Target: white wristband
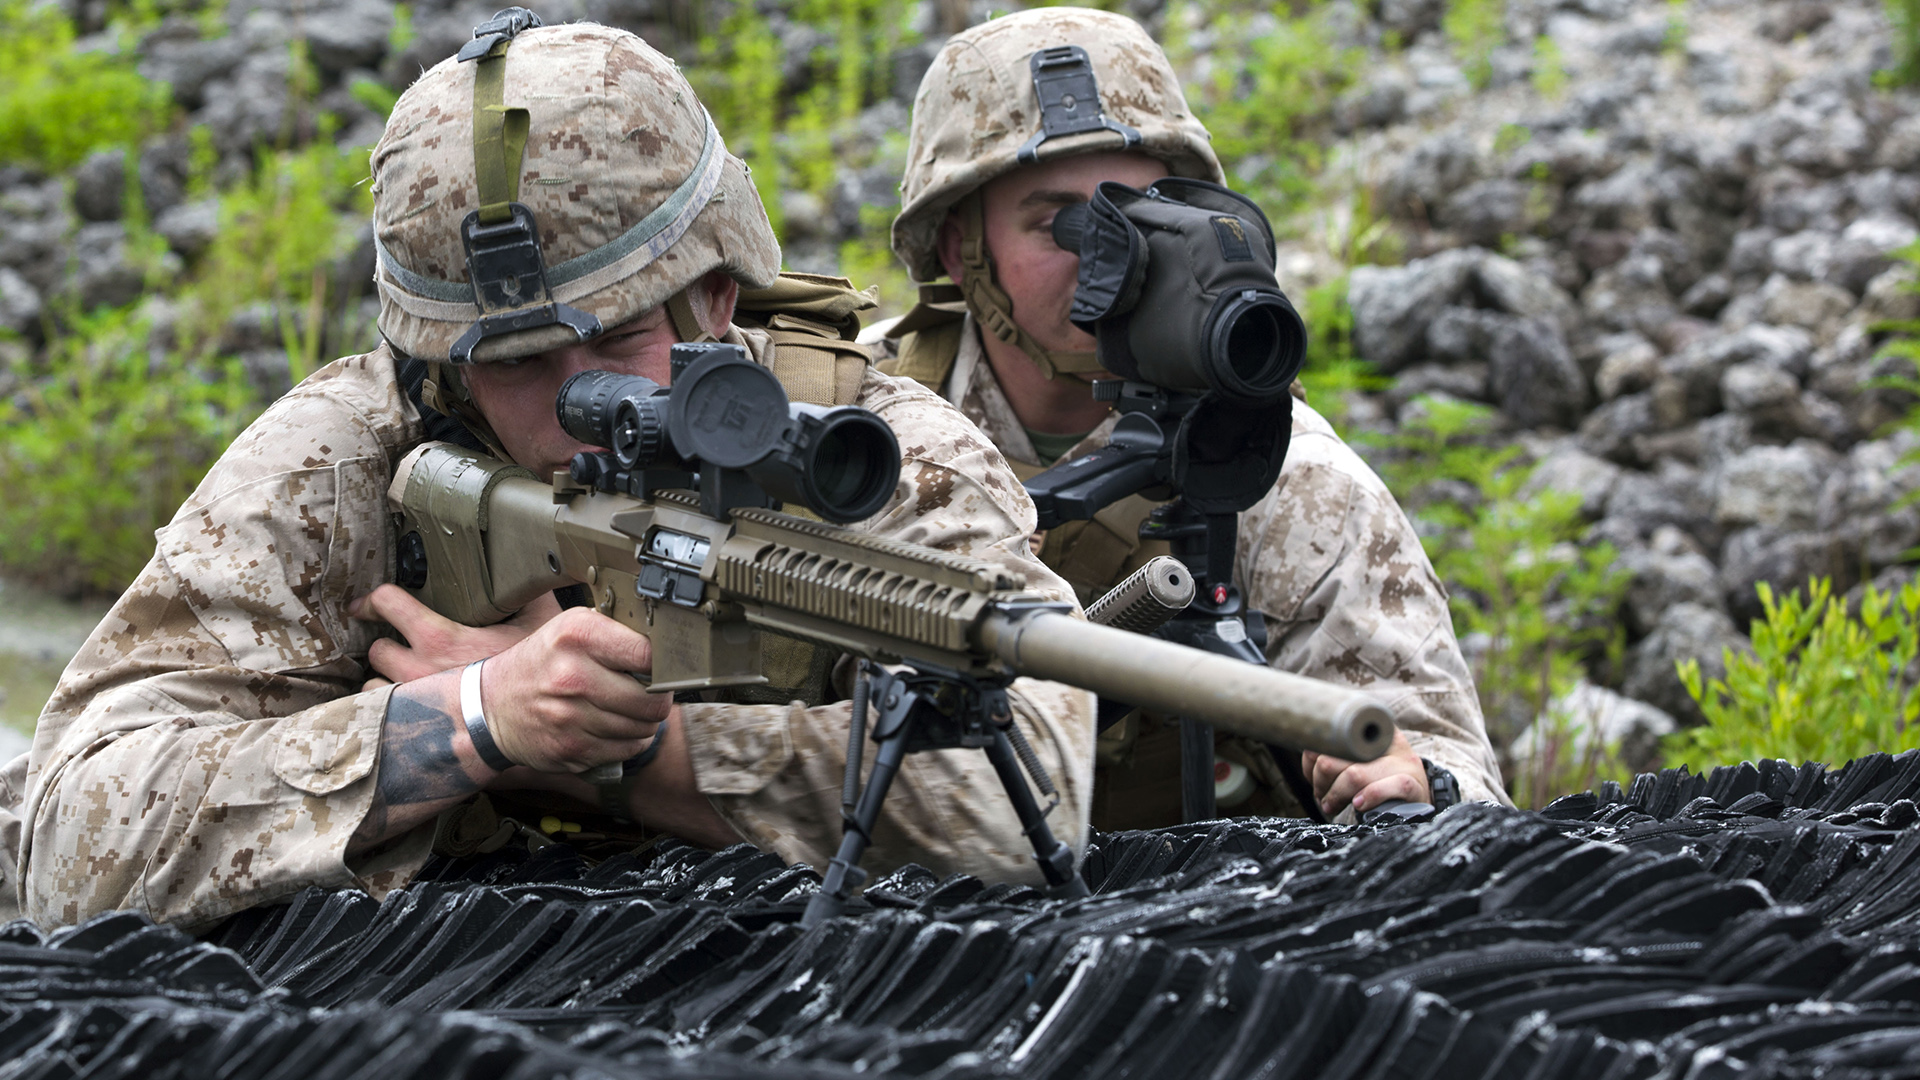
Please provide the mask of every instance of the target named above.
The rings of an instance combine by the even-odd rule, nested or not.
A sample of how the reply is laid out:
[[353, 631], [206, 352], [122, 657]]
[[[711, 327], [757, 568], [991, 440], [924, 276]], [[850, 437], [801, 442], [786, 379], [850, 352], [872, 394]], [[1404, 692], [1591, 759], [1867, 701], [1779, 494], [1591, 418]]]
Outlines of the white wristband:
[[467, 666], [462, 672], [460, 695], [464, 723], [477, 754], [487, 766], [497, 771], [505, 771], [516, 764], [500, 750], [491, 733], [484, 714], [481, 693], [481, 669], [486, 660], [482, 659]]

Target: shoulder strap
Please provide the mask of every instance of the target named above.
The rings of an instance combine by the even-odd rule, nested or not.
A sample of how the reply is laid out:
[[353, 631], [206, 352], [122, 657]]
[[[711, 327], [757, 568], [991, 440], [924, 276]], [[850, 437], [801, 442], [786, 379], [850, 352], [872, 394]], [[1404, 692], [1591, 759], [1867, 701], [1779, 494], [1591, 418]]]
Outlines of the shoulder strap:
[[879, 369], [886, 374], [913, 379], [937, 393], [944, 393], [945, 384], [955, 364], [965, 324], [963, 319], [953, 319], [904, 334], [897, 338], [896, 356], [880, 363]]

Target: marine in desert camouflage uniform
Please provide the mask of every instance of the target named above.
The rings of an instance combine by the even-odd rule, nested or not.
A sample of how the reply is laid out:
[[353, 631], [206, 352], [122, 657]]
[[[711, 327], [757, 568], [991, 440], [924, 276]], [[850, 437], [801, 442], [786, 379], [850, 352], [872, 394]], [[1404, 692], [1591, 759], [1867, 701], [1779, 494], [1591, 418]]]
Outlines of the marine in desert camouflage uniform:
[[[953, 407], [914, 383], [877, 373], [851, 339], [863, 299], [839, 282], [778, 277], [779, 250], [754, 189], [672, 62], [622, 30], [573, 25], [527, 29], [429, 71], [400, 98], [373, 158], [382, 347], [329, 365], [273, 405], [236, 441], [158, 538], [156, 555], [68, 669], [40, 721], [31, 753], [5, 770], [0, 824], [19, 871], [0, 893], [42, 924], [70, 923], [107, 908], [131, 908], [191, 929], [312, 886], [362, 888], [377, 896], [408, 881], [439, 840], [471, 847], [476, 793], [573, 810], [594, 805], [595, 790], [574, 773], [661, 747], [627, 783], [627, 809], [645, 827], [715, 846], [744, 839], [789, 859], [823, 865], [838, 843], [849, 708], [825, 689], [832, 666], [794, 642], [769, 665], [803, 701], [671, 703], [629, 677], [648, 668], [648, 640], [590, 609], [543, 602], [485, 631], [450, 625], [389, 584], [394, 557], [387, 494], [396, 461], [427, 438], [473, 437], [545, 476], [580, 450], [558, 429], [551, 402], [567, 374], [598, 367], [666, 380], [671, 343], [715, 337], [744, 345], [801, 400], [870, 407], [899, 432], [905, 460], [893, 501], [859, 530], [993, 560], [1056, 599], [1071, 591], [1028, 552], [1035, 511], [1001, 456]], [[1039, 880], [1017, 820], [975, 750], [913, 754], [897, 779], [870, 858], [1004, 880]], [[547, 326], [471, 336], [480, 317], [461, 231], [469, 211], [520, 202], [537, 224], [552, 293]], [[1085, 839], [1094, 731], [1087, 693], [1024, 679], [1013, 684], [1015, 712], [1064, 797], [1050, 823], [1076, 848]], [[485, 728], [514, 768], [492, 769], [462, 725], [461, 667], [478, 658]], [[488, 816], [476, 836], [512, 836], [515, 829]]]
[[[885, 333], [883, 370], [912, 376], [937, 389], [986, 432], [1026, 478], [1047, 464], [1103, 446], [1117, 416], [1092, 397], [1086, 379], [1100, 373], [1091, 338], [1066, 319], [1079, 263], [1050, 236], [1054, 211], [1086, 199], [1103, 179], [1142, 188], [1167, 173], [1225, 182], [1204, 126], [1192, 116], [1165, 55], [1137, 24], [1122, 16], [1084, 9], [1047, 8], [996, 19], [948, 39], [920, 85], [913, 110], [901, 212], [893, 226], [893, 246], [915, 279], [923, 283], [923, 303]], [[1391, 798], [1447, 803], [1449, 776], [1465, 799], [1507, 802], [1469, 673], [1452, 631], [1446, 596], [1410, 524], [1385, 486], [1304, 400], [1297, 400], [1286, 466], [1272, 492], [1241, 516], [1234, 579], [1268, 624], [1268, 661], [1284, 670], [1366, 689], [1389, 705], [1402, 734], [1387, 757], [1361, 765], [1307, 754], [1304, 764], [1326, 813], [1363, 811]], [[1093, 822], [1100, 828], [1153, 826], [1179, 820], [1178, 739], [1172, 727], [1134, 718], [1102, 735]], [[1162, 549], [1140, 542], [1136, 528], [1153, 504], [1135, 496], [1086, 523], [1068, 523], [1044, 536], [1042, 555], [1088, 602]], [[1136, 146], [1111, 127], [1066, 134], [1045, 131], [1030, 62], [1039, 50], [1070, 45], [1087, 50], [1105, 117], [1138, 133]], [[1220, 755], [1250, 767], [1264, 791], [1249, 809], [1285, 808], [1278, 769], [1261, 748], [1223, 739]]]

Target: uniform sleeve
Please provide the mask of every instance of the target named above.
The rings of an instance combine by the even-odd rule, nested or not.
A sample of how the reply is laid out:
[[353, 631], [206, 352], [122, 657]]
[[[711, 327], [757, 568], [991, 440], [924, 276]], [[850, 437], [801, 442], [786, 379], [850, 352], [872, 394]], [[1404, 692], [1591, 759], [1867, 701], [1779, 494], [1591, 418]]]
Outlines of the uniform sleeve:
[[[843, 702], [824, 706], [683, 705], [698, 787], [744, 838], [787, 859], [823, 868], [841, 841], [840, 802], [851, 707]], [[1022, 573], [1033, 590], [1072, 604], [1071, 589], [1031, 554], [1026, 541], [1036, 522], [1032, 504], [998, 451], [950, 405], [914, 384], [871, 372], [859, 403], [878, 412], [901, 437], [904, 462], [895, 498], [877, 517], [856, 527], [866, 532], [984, 559]], [[940, 874], [965, 872], [993, 881], [1040, 882], [1030, 846], [984, 753], [969, 748], [909, 754], [892, 787], [866, 865], [924, 864]], [[1061, 685], [1022, 678], [1011, 686], [1016, 720], [1053, 779], [1062, 799], [1047, 819], [1056, 836], [1079, 851], [1085, 844], [1090, 808], [1094, 727], [1092, 694]]]
[[1264, 500], [1242, 515], [1235, 577], [1248, 584], [1250, 606], [1268, 615], [1268, 658], [1276, 668], [1370, 691], [1387, 705], [1416, 754], [1449, 770], [1460, 782], [1463, 798], [1510, 805], [1486, 731], [1472, 677], [1454, 635], [1447, 598], [1410, 523], [1378, 477], [1305, 404], [1296, 402], [1294, 433], [1282, 478]]
[[[378, 894], [403, 882], [428, 853], [430, 829], [350, 860], [345, 847], [370, 805], [388, 691], [358, 693], [373, 627], [346, 619], [344, 604], [386, 577], [384, 494], [390, 462], [381, 427], [365, 418], [383, 399], [379, 372], [364, 369], [320, 375], [268, 411], [236, 441], [171, 523], [156, 534], [156, 554], [69, 667], [39, 723], [25, 778], [18, 885], [23, 914], [44, 924], [71, 923], [103, 910], [127, 907], [190, 930], [311, 886], [359, 886]], [[354, 401], [354, 378], [373, 379], [372, 405]]]

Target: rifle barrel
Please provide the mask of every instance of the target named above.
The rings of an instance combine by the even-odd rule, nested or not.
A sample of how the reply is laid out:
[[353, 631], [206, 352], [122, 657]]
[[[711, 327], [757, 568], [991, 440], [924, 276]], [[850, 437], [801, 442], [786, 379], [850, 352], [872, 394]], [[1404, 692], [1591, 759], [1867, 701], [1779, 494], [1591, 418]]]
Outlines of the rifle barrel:
[[1022, 675], [1076, 685], [1150, 711], [1193, 718], [1262, 742], [1364, 762], [1385, 754], [1395, 730], [1389, 712], [1375, 700], [1362, 692], [1051, 612], [989, 614], [980, 625], [981, 644]]

